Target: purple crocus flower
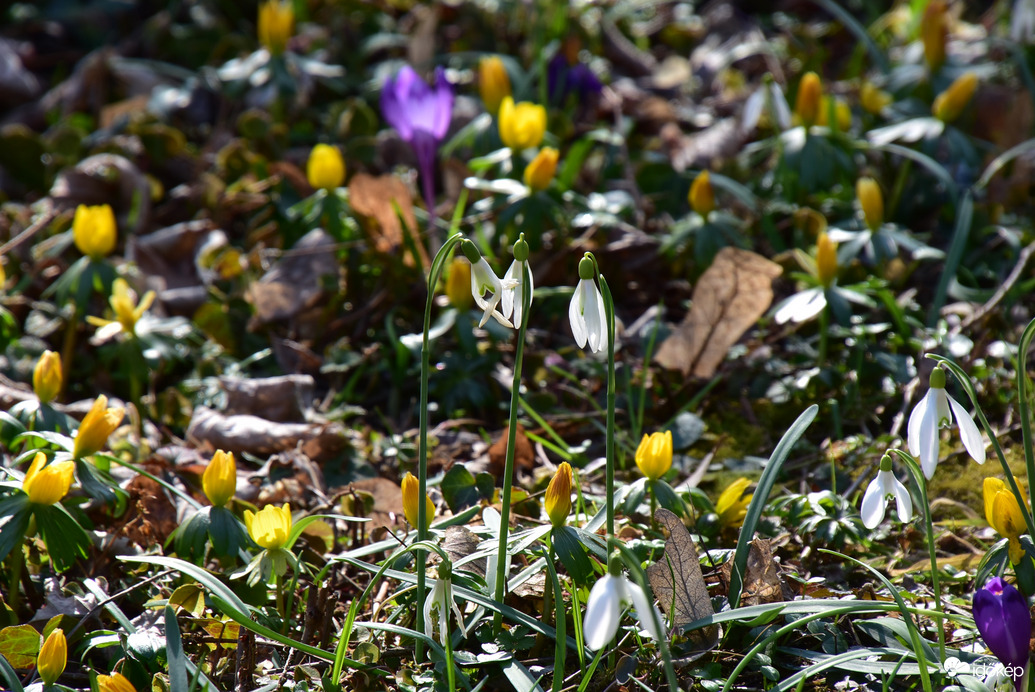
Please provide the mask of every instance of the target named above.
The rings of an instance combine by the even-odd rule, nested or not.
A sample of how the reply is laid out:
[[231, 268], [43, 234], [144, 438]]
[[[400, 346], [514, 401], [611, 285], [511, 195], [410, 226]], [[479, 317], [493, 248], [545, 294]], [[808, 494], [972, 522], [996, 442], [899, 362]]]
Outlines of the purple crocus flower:
[[563, 54], [558, 53], [548, 62], [547, 73], [548, 92], [552, 102], [563, 102], [569, 94], [575, 93], [578, 101], [582, 102], [591, 96], [599, 94], [602, 89], [602, 84], [593, 72], [587, 65], [580, 63], [570, 65]]
[[452, 86], [446, 78], [442, 67], [436, 68], [434, 87], [428, 85], [409, 65], [405, 65], [393, 78], [388, 79], [381, 94], [381, 111], [386, 120], [414, 149], [417, 156], [425, 202], [430, 213], [434, 207], [433, 171], [437, 147], [447, 132], [451, 119], [454, 96]]
[[1031, 632], [1031, 616], [1027, 600], [1016, 588], [995, 576], [987, 582], [984, 587], [975, 592], [973, 600], [973, 616], [979, 631], [988, 647], [1006, 668], [1008, 673], [1018, 672], [1017, 676], [1011, 676], [1016, 684], [1020, 684], [1021, 676], [1029, 658], [1029, 643]]

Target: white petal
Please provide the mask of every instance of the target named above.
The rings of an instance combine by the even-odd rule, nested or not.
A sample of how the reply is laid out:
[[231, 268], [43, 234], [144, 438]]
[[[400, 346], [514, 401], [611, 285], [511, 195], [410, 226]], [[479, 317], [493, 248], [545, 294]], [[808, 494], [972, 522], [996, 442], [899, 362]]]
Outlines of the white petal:
[[437, 582], [443, 585], [438, 611], [439, 619], [439, 628], [440, 642], [445, 648], [447, 639], [449, 635], [448, 624], [449, 602], [449, 595], [448, 590], [445, 585], [445, 581], [441, 579]]
[[583, 305], [583, 311], [590, 349], [595, 353], [607, 347], [607, 326], [603, 299], [593, 280], [585, 280], [585, 301]]
[[521, 283], [514, 293], [515, 300], [512, 320], [515, 328], [520, 328], [522, 321], [524, 306], [524, 297], [526, 293], [530, 296], [529, 301], [531, 305], [531, 297], [534, 290], [534, 285], [530, 267], [528, 273], [528, 279], [527, 286], [524, 281], [523, 268], [520, 272], [521, 279]]
[[933, 388], [933, 401], [937, 408], [937, 425], [940, 427], [950, 427], [952, 420], [952, 416], [948, 402], [949, 398], [944, 388]]
[[435, 604], [440, 595], [442, 589], [441, 580], [436, 580], [434, 587], [431, 590], [424, 603], [423, 609], [424, 621], [424, 632], [429, 638], [433, 636], [433, 628], [432, 611]]
[[912, 518], [912, 499], [906, 487], [900, 482], [892, 476], [892, 488], [896, 501], [896, 507], [899, 520], [903, 523], [908, 523]]
[[965, 447], [972, 458], [979, 464], [983, 464], [986, 459], [986, 452], [982, 436], [975, 422], [963, 407], [952, 396], [947, 396], [950, 405], [954, 416], [959, 426], [961, 438]]
[[583, 282], [581, 279], [576, 288], [569, 306], [569, 319], [576, 344], [581, 348], [585, 347], [588, 337], [585, 320], [583, 316], [584, 292]]
[[757, 125], [763, 108], [765, 103], [764, 87], [751, 94], [745, 102], [742, 114], [741, 127], [742, 132], [746, 134], [751, 134]]
[[[520, 263], [515, 259], [508, 269], [504, 276], [504, 280], [517, 280], [516, 288], [503, 291], [501, 306], [501, 312], [505, 317], [510, 318], [516, 305], [520, 311], [521, 300], [519, 296], [515, 303], [516, 296], [520, 293], [520, 282], [521, 270]], [[520, 324], [519, 317], [515, 316], [514, 322]]]
[[868, 529], [872, 529], [879, 525], [883, 520], [885, 513], [886, 504], [885, 497], [885, 489], [882, 482], [880, 472], [869, 484], [863, 498], [860, 512], [864, 526]]
[[936, 398], [929, 393], [932, 398], [925, 410], [924, 415], [920, 423], [919, 434], [919, 451], [921, 467], [926, 478], [930, 480], [935, 472], [939, 459], [939, 437], [938, 408]]
[[601, 649], [613, 639], [617, 630], [620, 614], [619, 578], [607, 574], [595, 583], [589, 595], [585, 617], [583, 623], [587, 647], [595, 651]]
[[791, 112], [783, 93], [778, 84], [774, 82], [771, 86], [771, 91], [772, 103], [776, 112], [776, 118], [781, 130], [785, 131], [791, 127]]
[[914, 408], [909, 419], [907, 429], [907, 441], [909, 452], [915, 457], [919, 457], [920, 451], [920, 425], [930, 401], [931, 393], [930, 389]]
[[787, 299], [775, 313], [775, 319], [778, 324], [783, 324], [789, 321], [799, 323], [807, 321], [819, 314], [827, 306], [826, 297], [821, 289], [815, 288], [799, 292]]
[[471, 278], [472, 294], [476, 304], [484, 310], [488, 304], [483, 295], [487, 287], [493, 287], [489, 289], [491, 293], [495, 294], [499, 292], [499, 281], [483, 258], [479, 262], [472, 265]]
[[664, 623], [663, 618], [652, 603], [649, 602], [644, 592], [639, 585], [629, 580], [622, 577], [625, 581], [625, 589], [632, 602], [642, 629], [646, 630], [655, 641], [660, 640], [661, 636], [656, 626], [652, 615], [652, 611], [658, 614], [657, 623]]

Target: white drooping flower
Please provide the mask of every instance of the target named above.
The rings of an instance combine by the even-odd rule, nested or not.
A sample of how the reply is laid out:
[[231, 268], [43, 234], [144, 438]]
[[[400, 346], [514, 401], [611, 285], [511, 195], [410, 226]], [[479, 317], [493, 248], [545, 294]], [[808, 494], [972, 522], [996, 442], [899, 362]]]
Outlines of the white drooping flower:
[[579, 262], [579, 273], [580, 279], [569, 306], [569, 319], [576, 343], [581, 349], [588, 343], [591, 350], [596, 353], [608, 346], [608, 339], [606, 313], [603, 298], [596, 284], [594, 263], [588, 254]]
[[447, 561], [443, 561], [438, 568], [439, 576], [425, 601], [423, 608], [425, 633], [429, 638], [433, 636], [433, 625], [432, 612], [437, 609], [438, 615], [440, 642], [446, 647], [446, 640], [449, 635], [448, 622], [448, 613], [452, 610], [462, 633], [466, 637], [466, 629], [462, 613], [452, 597], [451, 578], [451, 566]]
[[1013, 11], [1011, 17], [1010, 36], [1015, 42], [1029, 43], [1035, 35], [1035, 0], [1016, 0], [1014, 4]]
[[502, 314], [512, 320], [514, 327], [520, 329], [523, 313], [526, 291], [530, 296], [534, 289], [531, 271], [528, 272], [528, 283], [526, 287], [524, 280], [524, 270], [528, 257], [529, 250], [523, 232], [514, 246], [513, 252], [515, 258], [503, 278], [503, 282], [514, 282], [513, 288], [504, 289], [502, 300]]
[[[513, 324], [509, 321], [507, 311], [500, 312], [497, 307], [503, 299], [504, 289], [513, 289], [515, 285], [510, 279], [501, 281], [481, 255], [474, 243], [468, 240], [464, 240], [461, 245], [464, 253], [471, 263], [471, 280], [472, 294], [476, 304], [483, 310], [483, 315], [479, 323], [479, 327], [484, 326], [490, 317], [494, 318], [502, 325], [513, 328]], [[489, 298], [484, 298], [487, 291]]]
[[744, 104], [741, 121], [741, 129], [744, 134], [752, 134], [759, 122], [764, 111], [768, 108], [768, 115], [775, 120], [774, 124], [783, 132], [791, 127], [791, 112], [780, 86], [768, 74], [763, 84], [747, 98]]
[[933, 370], [930, 377], [930, 387], [927, 393], [912, 411], [907, 427], [908, 445], [911, 454], [919, 459], [925, 476], [929, 481], [933, 476], [939, 460], [939, 429], [950, 425], [955, 417], [964, 446], [972, 458], [981, 465], [986, 461], [986, 453], [982, 436], [970, 414], [952, 397], [948, 395], [945, 389], [945, 372], [939, 367]]
[[886, 455], [881, 459], [879, 474], [870, 482], [864, 495], [861, 507], [861, 516], [865, 527], [872, 530], [883, 521], [889, 496], [895, 497], [896, 509], [900, 522], [907, 523], [912, 519], [912, 499], [907, 489], [895, 476], [891, 469], [891, 457]]
[[665, 622], [659, 610], [650, 603], [640, 586], [632, 582], [623, 574], [614, 575], [609, 572], [595, 583], [589, 595], [583, 626], [586, 636], [586, 646], [593, 650], [599, 650], [610, 642], [616, 634], [623, 606], [630, 603], [635, 610], [642, 629], [646, 630], [650, 637], [659, 641], [661, 636], [655, 624]]

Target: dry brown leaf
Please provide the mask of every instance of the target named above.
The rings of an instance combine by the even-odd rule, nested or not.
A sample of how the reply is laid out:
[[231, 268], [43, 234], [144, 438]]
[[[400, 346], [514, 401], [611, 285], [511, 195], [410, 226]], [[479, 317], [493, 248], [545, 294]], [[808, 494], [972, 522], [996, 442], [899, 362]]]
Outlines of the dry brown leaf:
[[705, 272], [694, 289], [691, 309], [682, 323], [662, 344], [654, 360], [663, 367], [704, 378], [711, 377], [731, 347], [761, 316], [770, 306], [773, 298], [771, 281], [783, 272], [779, 265], [755, 253], [738, 248], [726, 247], [718, 253], [713, 263]]
[[[518, 425], [515, 437], [515, 449], [514, 466], [515, 474], [519, 471], [529, 472], [534, 468], [535, 462], [534, 450], [522, 426]], [[489, 465], [487, 470], [495, 477], [497, 481], [502, 481], [505, 470], [505, 464], [507, 444], [509, 433], [509, 426], [502, 431], [499, 438], [489, 449]]]
[[422, 244], [416, 234], [417, 222], [409, 189], [400, 179], [390, 175], [375, 177], [365, 173], [358, 173], [352, 177], [348, 185], [350, 201], [353, 209], [359, 214], [372, 218], [381, 232], [369, 232], [370, 238], [378, 252], [394, 252], [402, 244], [404, 229], [396, 210], [397, 206], [411, 234], [411, 238], [419, 254], [423, 266], [430, 266], [430, 261]]
[[[741, 595], [740, 607], [750, 606], [792, 600], [794, 593], [781, 576], [780, 569], [773, 557], [770, 540], [761, 538], [756, 538], [751, 541]], [[720, 579], [727, 591], [731, 579], [733, 556], [719, 568]]]

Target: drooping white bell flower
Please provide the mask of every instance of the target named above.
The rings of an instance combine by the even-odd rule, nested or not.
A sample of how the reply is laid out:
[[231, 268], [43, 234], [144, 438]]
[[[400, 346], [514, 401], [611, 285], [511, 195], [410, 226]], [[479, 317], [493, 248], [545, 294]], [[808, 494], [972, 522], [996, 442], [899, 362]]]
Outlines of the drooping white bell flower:
[[609, 572], [595, 583], [589, 595], [583, 626], [586, 637], [586, 646], [595, 651], [600, 649], [613, 639], [617, 631], [623, 606], [630, 603], [634, 608], [641, 626], [654, 640], [660, 640], [661, 636], [655, 624], [665, 622], [658, 608], [651, 604], [642, 588], [628, 579], [620, 570], [620, 564], [616, 558], [612, 558], [609, 568]]
[[1012, 40], [1022, 43], [1030, 43], [1035, 36], [1035, 0], [1016, 0], [1014, 4], [1013, 11], [1011, 17], [1010, 35]]
[[514, 246], [513, 251], [515, 258], [503, 278], [503, 282], [514, 281], [514, 288], [504, 289], [502, 299], [502, 314], [506, 317], [511, 319], [515, 328], [520, 329], [523, 313], [526, 291], [530, 296], [534, 289], [531, 271], [528, 272], [528, 283], [526, 287], [524, 280], [524, 268], [527, 263], [529, 253], [529, 249], [522, 233]]
[[945, 389], [945, 373], [939, 366], [932, 371], [930, 378], [930, 387], [927, 393], [912, 411], [907, 428], [908, 446], [911, 454], [919, 458], [924, 475], [929, 481], [932, 477], [939, 461], [939, 429], [950, 425], [955, 417], [964, 446], [972, 458], [979, 464], [983, 464], [986, 459], [984, 441], [978, 428], [970, 414], [952, 397], [948, 395]]
[[767, 74], [762, 85], [748, 97], [744, 104], [741, 121], [741, 131], [746, 134], [753, 133], [761, 118], [763, 112], [767, 112], [777, 128], [781, 131], [785, 131], [791, 127], [791, 112], [780, 86]]
[[588, 252], [579, 262], [579, 273], [580, 279], [569, 306], [569, 319], [575, 340], [580, 348], [584, 348], [588, 342], [590, 349], [596, 353], [608, 346], [607, 322], [604, 302], [595, 280], [595, 265]]
[[[513, 328], [513, 324], [509, 321], [506, 309], [501, 313], [497, 308], [503, 298], [505, 289], [513, 289], [516, 284], [510, 279], [501, 281], [481, 255], [475, 244], [468, 240], [464, 240], [461, 245], [464, 253], [471, 263], [471, 278], [472, 294], [476, 304], [484, 311], [478, 327], [482, 327], [491, 316], [504, 326]], [[488, 300], [483, 296], [487, 291], [489, 295]]]
[[433, 636], [433, 625], [432, 612], [437, 608], [438, 614], [440, 642], [446, 647], [446, 639], [449, 635], [448, 620], [449, 611], [452, 610], [462, 633], [466, 637], [466, 629], [462, 613], [452, 597], [451, 578], [451, 564], [444, 560], [438, 567], [439, 577], [425, 601], [423, 608], [425, 633], [429, 638]]
[[861, 508], [861, 516], [865, 527], [872, 530], [883, 521], [889, 495], [895, 498], [898, 517], [901, 522], [908, 523], [912, 517], [912, 499], [907, 489], [895, 476], [892, 471], [891, 456], [885, 454], [880, 463], [878, 474], [869, 484], [863, 498]]

